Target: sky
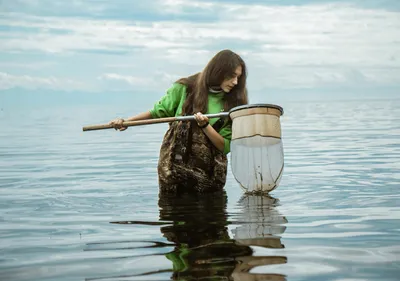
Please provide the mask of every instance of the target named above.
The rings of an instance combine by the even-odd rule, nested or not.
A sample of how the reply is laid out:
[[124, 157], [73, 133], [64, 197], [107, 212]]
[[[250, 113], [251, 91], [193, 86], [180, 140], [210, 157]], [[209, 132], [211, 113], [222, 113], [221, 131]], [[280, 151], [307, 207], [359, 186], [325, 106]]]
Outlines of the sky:
[[140, 0], [0, 0], [0, 96], [4, 99], [23, 93], [33, 96], [45, 93], [49, 95], [71, 95], [75, 93], [104, 96], [104, 93], [115, 96], [123, 92], [142, 99], [146, 95], [158, 99], [176, 79], [201, 71], [214, 54], [223, 49], [230, 49], [242, 56], [248, 66], [248, 84], [250, 101], [277, 101], [281, 98], [295, 99], [345, 97], [361, 98], [365, 96], [379, 97], [400, 96], [400, 1], [357, 0], [341, 1], [213, 0], [207, 1], [165, 0], [144, 1]]

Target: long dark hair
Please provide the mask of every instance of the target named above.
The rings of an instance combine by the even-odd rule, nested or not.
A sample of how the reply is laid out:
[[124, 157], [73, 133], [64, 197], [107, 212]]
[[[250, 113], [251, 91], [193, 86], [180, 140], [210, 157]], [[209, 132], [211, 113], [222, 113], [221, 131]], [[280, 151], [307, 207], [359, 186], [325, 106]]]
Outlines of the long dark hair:
[[180, 79], [176, 82], [187, 86], [187, 97], [183, 105], [182, 114], [190, 115], [199, 112], [206, 114], [208, 107], [208, 95], [211, 88], [220, 88], [220, 86], [224, 80], [230, 78], [234, 74], [237, 67], [241, 66], [242, 70], [242, 74], [238, 79], [237, 85], [228, 93], [224, 95], [224, 111], [229, 111], [231, 108], [248, 103], [247, 89], [246, 87], [247, 71], [245, 63], [241, 57], [235, 53], [229, 50], [223, 50], [219, 52], [211, 59], [202, 72]]

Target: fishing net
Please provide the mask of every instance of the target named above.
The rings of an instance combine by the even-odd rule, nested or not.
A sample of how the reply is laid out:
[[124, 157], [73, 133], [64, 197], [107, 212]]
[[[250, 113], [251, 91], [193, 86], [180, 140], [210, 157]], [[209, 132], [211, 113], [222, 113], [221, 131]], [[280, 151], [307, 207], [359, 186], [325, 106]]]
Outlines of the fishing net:
[[254, 104], [233, 108], [230, 112], [230, 117], [232, 121], [231, 164], [232, 173], [237, 181], [246, 193], [268, 193], [278, 187], [282, 176], [284, 165], [284, 161], [283, 146], [281, 136], [280, 116], [283, 115], [283, 109], [277, 105], [263, 104]]

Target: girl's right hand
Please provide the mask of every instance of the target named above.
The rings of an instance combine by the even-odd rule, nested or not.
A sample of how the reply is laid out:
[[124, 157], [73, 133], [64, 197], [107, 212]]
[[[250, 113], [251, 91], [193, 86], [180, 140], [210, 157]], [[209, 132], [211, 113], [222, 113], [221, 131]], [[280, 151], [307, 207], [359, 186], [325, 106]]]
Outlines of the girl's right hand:
[[125, 120], [121, 118], [117, 118], [115, 119], [110, 121], [109, 124], [113, 126], [115, 130], [123, 131], [127, 129], [127, 127], [123, 127], [122, 125]]

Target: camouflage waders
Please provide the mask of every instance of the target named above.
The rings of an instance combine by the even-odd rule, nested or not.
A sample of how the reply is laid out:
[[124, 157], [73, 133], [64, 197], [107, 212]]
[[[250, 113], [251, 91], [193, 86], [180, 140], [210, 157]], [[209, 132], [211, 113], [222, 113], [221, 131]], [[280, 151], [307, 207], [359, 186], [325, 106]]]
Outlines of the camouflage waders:
[[160, 192], [176, 193], [187, 192], [195, 192], [199, 193], [212, 192], [222, 190], [226, 182], [227, 168], [227, 157], [213, 145], [209, 139], [197, 125], [194, 121], [181, 121], [177, 122], [172, 122], [164, 137], [161, 147], [158, 165], [158, 172]]

